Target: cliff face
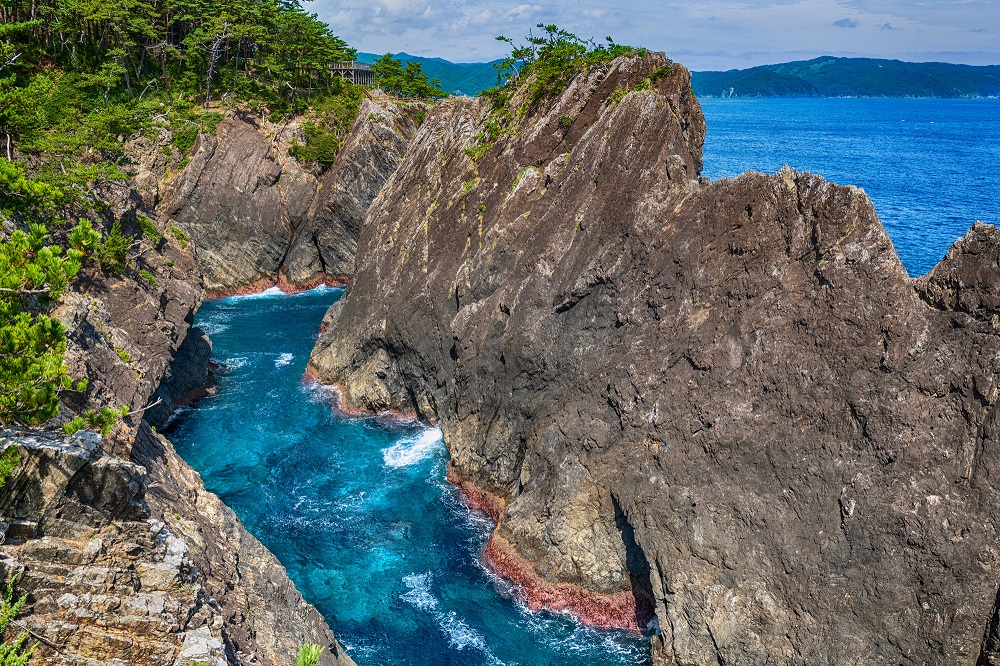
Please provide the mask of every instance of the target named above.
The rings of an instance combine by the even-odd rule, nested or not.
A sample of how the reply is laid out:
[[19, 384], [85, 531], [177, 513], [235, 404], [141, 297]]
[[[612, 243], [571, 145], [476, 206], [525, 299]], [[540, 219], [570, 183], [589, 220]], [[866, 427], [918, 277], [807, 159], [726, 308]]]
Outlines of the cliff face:
[[435, 107], [366, 217], [359, 243], [357, 271], [343, 299], [332, 307], [311, 360], [311, 371], [339, 387], [350, 406], [415, 413], [441, 425], [451, 454], [450, 478], [500, 521], [485, 554], [494, 567], [523, 586], [530, 605], [572, 610], [594, 624], [638, 627], [651, 634], [655, 664], [985, 663], [996, 656], [998, 561], [995, 472], [1000, 460], [997, 400], [1000, 395], [1000, 233], [978, 224], [924, 280], [909, 280], [865, 193], [787, 169], [772, 177], [754, 173], [711, 184], [698, 180], [704, 125], [686, 70], [676, 64], [648, 88], [608, 101], [616, 89], [631, 89], [666, 62], [660, 57], [616, 60], [604, 70], [578, 76], [558, 99], [528, 115], [476, 164], [466, 156], [486, 112], [483, 102], [457, 99]]
[[289, 147], [299, 131], [298, 121], [282, 126], [264, 125], [255, 114], [231, 112], [219, 126], [215, 136], [201, 135], [189, 163], [166, 188], [159, 210], [184, 224], [197, 247], [207, 289], [211, 295], [256, 290], [279, 284], [285, 288], [306, 288], [325, 282], [343, 282], [354, 272], [354, 255], [360, 223], [371, 201], [396, 166], [416, 126], [416, 116], [424, 105], [365, 100], [335, 163], [319, 176], [289, 156]]
[[[304, 601], [278, 562], [203, 485], [197, 474], [175, 453], [170, 443], [151, 429], [208, 383], [210, 344], [203, 332], [191, 326], [204, 294], [194, 248], [182, 234], [167, 231], [178, 222], [147, 210], [161, 237], [136, 242], [129, 254], [130, 266], [120, 275], [105, 275], [88, 264], [55, 313], [67, 326], [69, 374], [90, 380], [87, 393], [65, 395], [66, 412], [127, 405], [132, 413], [105, 438], [84, 431], [68, 438], [59, 431], [0, 431], [0, 451], [16, 448], [19, 464], [0, 486], [0, 578], [20, 573], [15, 594], [28, 594], [28, 603], [12, 630], [30, 630], [41, 644], [31, 663], [76, 666], [103, 664], [170, 665], [251, 663], [282, 666], [293, 663], [298, 646], [309, 641], [328, 647], [320, 663], [351, 665], [318, 611]], [[126, 232], [135, 232], [135, 218], [160, 190], [154, 176], [166, 166], [162, 161], [137, 163], [131, 189], [108, 198], [115, 219], [122, 220]], [[158, 147], [138, 146], [135, 155], [163, 155]]]

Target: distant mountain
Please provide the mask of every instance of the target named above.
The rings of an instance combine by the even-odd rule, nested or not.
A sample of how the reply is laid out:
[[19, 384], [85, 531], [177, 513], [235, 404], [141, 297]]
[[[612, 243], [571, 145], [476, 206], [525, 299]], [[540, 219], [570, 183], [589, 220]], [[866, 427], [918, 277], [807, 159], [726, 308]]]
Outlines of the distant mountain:
[[[455, 63], [439, 58], [431, 58], [415, 56], [401, 52], [393, 55], [404, 62], [415, 61], [421, 64], [423, 72], [431, 79], [439, 78], [443, 90], [452, 94], [473, 96], [477, 95], [485, 89], [495, 85], [497, 81], [497, 71], [493, 66], [493, 62], [483, 63]], [[359, 62], [371, 63], [384, 54], [359, 53], [357, 57]]]
[[[1000, 66], [974, 66], [944, 63], [915, 63], [893, 60], [823, 56], [815, 59], [755, 67], [741, 70], [692, 72], [692, 86], [698, 97], [1000, 97]], [[497, 73], [492, 63], [455, 63], [439, 58], [429, 58], [400, 53], [393, 55], [405, 62], [418, 61], [429, 78], [439, 78], [446, 92], [473, 96], [496, 84]], [[381, 54], [358, 53], [358, 61], [373, 63]]]
[[991, 97], [1000, 96], [1000, 66], [974, 66], [944, 63], [913, 63], [900, 61], [862, 58], [839, 58], [825, 56], [810, 60], [761, 66], [743, 70], [693, 72], [692, 87], [698, 97]]

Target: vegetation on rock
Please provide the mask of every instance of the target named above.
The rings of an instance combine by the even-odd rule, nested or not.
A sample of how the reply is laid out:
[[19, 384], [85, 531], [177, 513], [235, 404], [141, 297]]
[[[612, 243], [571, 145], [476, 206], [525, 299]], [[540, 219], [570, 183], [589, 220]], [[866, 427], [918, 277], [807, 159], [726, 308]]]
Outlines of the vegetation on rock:
[[[566, 89], [573, 77], [580, 73], [602, 65], [619, 56], [634, 55], [646, 57], [646, 49], [617, 44], [610, 36], [606, 38], [606, 44], [599, 44], [591, 40], [585, 40], [553, 24], [547, 25], [541, 23], [536, 26], [543, 31], [544, 36], [537, 36], [529, 31], [524, 44], [518, 45], [510, 38], [500, 35], [496, 39], [511, 45], [511, 53], [493, 66], [497, 69], [497, 86], [486, 90], [482, 94], [491, 104], [481, 132], [475, 136], [476, 144], [465, 151], [473, 160], [478, 161], [497, 140], [513, 131], [515, 121], [525, 116], [530, 110], [555, 98]], [[515, 96], [522, 86], [527, 86], [526, 93], [517, 109], [510, 108]], [[559, 118], [564, 127], [572, 124], [572, 118]]]
[[3, 488], [13, 472], [20, 464], [21, 460], [17, 446], [9, 445], [0, 456], [0, 489]]
[[404, 65], [402, 61], [393, 57], [391, 53], [387, 53], [372, 64], [372, 69], [376, 83], [383, 91], [400, 97], [419, 98], [446, 97], [447, 93], [440, 89], [440, 83], [438, 79], [430, 80], [423, 72], [421, 63], [414, 61], [409, 61]]
[[22, 596], [17, 601], [13, 601], [13, 587], [16, 579], [12, 578], [7, 584], [5, 593], [0, 602], [0, 637], [4, 638], [0, 648], [0, 666], [22, 666], [28, 662], [38, 644], [27, 645], [29, 635], [26, 631], [13, 638], [7, 638], [7, 632], [10, 624], [16, 618], [26, 601], [26, 596]]
[[298, 650], [296, 661], [296, 666], [316, 666], [322, 653], [324, 648], [319, 645], [306, 643], [300, 646]]

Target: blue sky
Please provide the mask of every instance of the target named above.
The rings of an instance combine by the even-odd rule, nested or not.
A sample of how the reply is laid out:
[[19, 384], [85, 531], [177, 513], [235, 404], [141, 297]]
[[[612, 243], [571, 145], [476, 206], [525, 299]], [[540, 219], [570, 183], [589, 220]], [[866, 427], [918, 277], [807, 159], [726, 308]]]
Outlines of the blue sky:
[[600, 39], [609, 34], [617, 41], [665, 51], [674, 59], [695, 70], [739, 68], [824, 55], [881, 57], [917, 61], [931, 60], [975, 64], [1000, 64], [1000, 0], [665, 0], [572, 0], [565, 2], [474, 0], [315, 0], [306, 4], [354, 47], [371, 52], [399, 51], [460, 61], [486, 61], [502, 55], [502, 45], [494, 40], [495, 35], [521, 36], [537, 23], [555, 23], [582, 36]]

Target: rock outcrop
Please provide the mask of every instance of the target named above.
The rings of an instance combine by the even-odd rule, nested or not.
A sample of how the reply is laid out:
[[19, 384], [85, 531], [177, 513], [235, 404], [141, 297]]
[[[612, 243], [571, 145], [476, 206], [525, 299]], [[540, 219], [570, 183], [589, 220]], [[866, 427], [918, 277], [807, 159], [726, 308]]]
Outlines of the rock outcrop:
[[354, 257], [361, 220], [375, 195], [396, 167], [417, 124], [417, 115], [425, 106], [419, 103], [405, 104], [365, 99], [335, 163], [319, 175], [289, 156], [290, 143], [298, 136], [301, 119], [277, 127], [248, 112], [229, 112], [214, 136], [200, 135], [189, 164], [169, 184], [158, 210], [180, 221], [190, 233], [198, 252], [206, 287], [211, 296], [257, 290], [276, 285], [289, 290], [308, 288], [323, 283], [344, 283], [354, 271]]
[[529, 112], [477, 162], [467, 157], [488, 109], [483, 101], [452, 100], [435, 107], [364, 220], [353, 282], [327, 316], [309, 370], [339, 388], [350, 407], [413, 413], [441, 425], [451, 456], [449, 477], [500, 521], [485, 551], [493, 566], [522, 585], [530, 605], [571, 609], [594, 625], [629, 625], [650, 633], [655, 664], [973, 664], [998, 659], [1000, 541], [998, 519], [1000, 356], [1000, 234], [977, 224], [928, 277], [910, 280], [865, 193], [787, 169], [773, 176], [752, 173], [710, 184], [699, 180], [704, 123], [686, 70], [655, 55], [621, 59], [577, 76], [559, 97]]
[[[320, 664], [352, 666], [321, 615], [302, 599], [279, 562], [240, 523], [231, 510], [205, 489], [199, 477], [149, 425], [165, 422], [174, 408], [192, 399], [210, 383], [210, 341], [192, 322], [204, 295], [195, 249], [176, 221], [144, 208], [160, 191], [152, 178], [166, 162], [136, 165], [131, 186], [125, 193], [109, 193], [106, 225], [113, 217], [133, 239], [124, 271], [109, 275], [90, 260], [54, 313], [67, 326], [67, 364], [71, 377], [89, 379], [86, 392], [65, 392], [62, 422], [81, 410], [128, 406], [131, 413], [106, 437], [84, 432], [63, 436], [58, 418], [49, 430], [11, 430], [0, 432], [0, 452], [16, 451], [18, 463], [9, 478], [0, 478], [0, 581], [17, 574], [16, 595], [27, 594], [27, 603], [12, 630], [29, 630], [40, 645], [31, 663], [70, 666], [122, 665], [253, 664], [284, 666], [293, 663], [299, 645], [309, 642], [327, 647]], [[150, 218], [140, 232], [138, 219], [145, 212]]]

